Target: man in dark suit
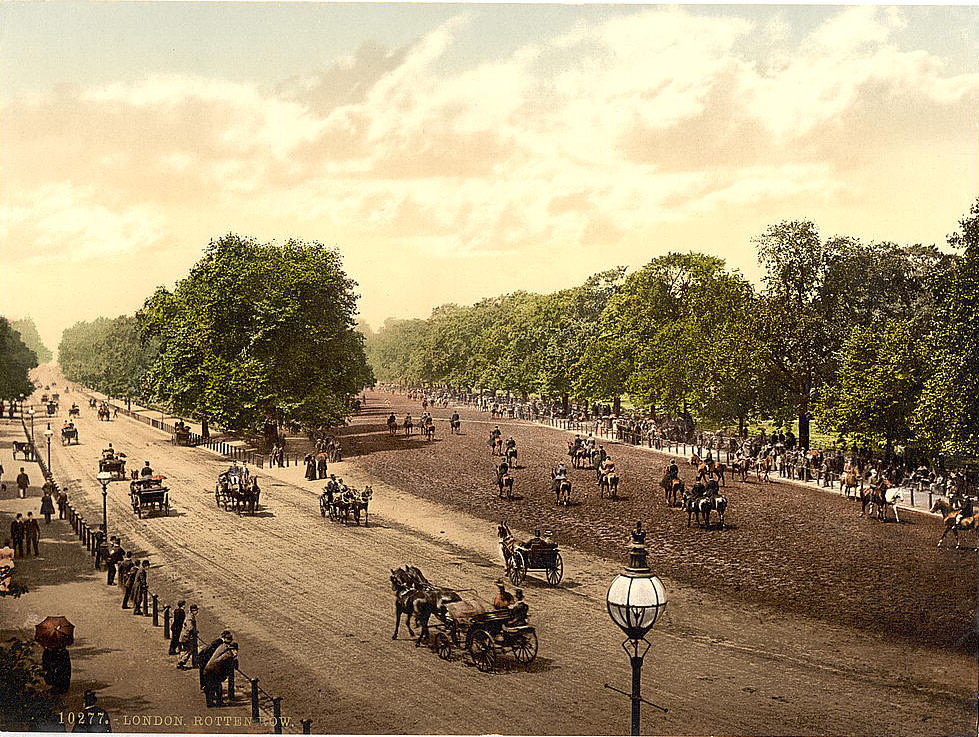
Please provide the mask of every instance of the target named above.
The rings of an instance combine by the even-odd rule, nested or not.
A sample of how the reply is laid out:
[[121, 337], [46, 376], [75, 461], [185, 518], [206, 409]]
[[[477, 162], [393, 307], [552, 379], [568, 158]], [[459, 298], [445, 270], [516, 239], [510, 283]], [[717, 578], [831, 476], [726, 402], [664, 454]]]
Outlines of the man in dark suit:
[[203, 650], [198, 653], [198, 668], [200, 672], [200, 686], [203, 691], [205, 688], [205, 683], [204, 668], [219, 646], [223, 644], [231, 644], [233, 640], [233, 636], [230, 631], [226, 630], [222, 632], [221, 636], [212, 642]]
[[106, 533], [104, 526], [100, 525], [100, 527], [95, 534], [95, 555], [94, 566], [96, 570], [101, 570], [101, 563], [107, 558]]
[[128, 576], [134, 565], [133, 556], [133, 551], [125, 552], [118, 567], [118, 579], [117, 579], [119, 587], [125, 589], [127, 584]]
[[20, 557], [24, 557], [24, 540], [26, 533], [25, 524], [23, 520], [22, 515], [18, 513], [15, 518], [11, 523], [10, 532], [12, 543], [16, 555]]
[[114, 584], [118, 566], [124, 557], [124, 553], [119, 544], [120, 540], [114, 536], [110, 538], [110, 544], [106, 558], [107, 584], [110, 586]]
[[133, 557], [132, 565], [128, 570], [125, 577], [125, 593], [122, 608], [128, 610], [130, 601], [133, 599], [135, 592], [137, 579], [140, 568], [139, 561]]
[[186, 616], [186, 612], [184, 608], [185, 604], [184, 600], [178, 601], [177, 606], [172, 615], [170, 644], [169, 647], [169, 654], [174, 655], [178, 654], [178, 647], [180, 636]]
[[37, 519], [33, 517], [32, 512], [28, 512], [26, 521], [24, 522], [27, 552], [29, 555], [32, 549], [35, 556], [39, 556], [38, 544], [39, 546], [40, 528]]

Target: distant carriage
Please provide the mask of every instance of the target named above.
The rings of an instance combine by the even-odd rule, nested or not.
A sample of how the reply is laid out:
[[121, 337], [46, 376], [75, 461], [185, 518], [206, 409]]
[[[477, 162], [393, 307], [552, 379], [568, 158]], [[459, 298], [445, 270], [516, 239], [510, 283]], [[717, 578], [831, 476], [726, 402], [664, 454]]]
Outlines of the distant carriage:
[[131, 480], [130, 493], [133, 510], [140, 519], [144, 514], [157, 513], [165, 516], [169, 515], [169, 488], [163, 485], [164, 476], [154, 476]]
[[34, 460], [34, 448], [30, 441], [12, 441], [11, 446], [12, 457], [16, 460], [18, 453], [22, 455], [24, 460], [29, 461]]
[[71, 408], [69, 409], [68, 413], [69, 417], [80, 417], [80, 409], [77, 404], [73, 404]]
[[175, 423], [175, 426], [171, 441], [174, 445], [183, 446], [192, 446], [191, 431], [189, 427], [181, 422]]
[[364, 526], [368, 526], [368, 514], [369, 504], [373, 495], [372, 486], [366, 486], [362, 492], [348, 487], [333, 493], [326, 491], [319, 497], [321, 516], [346, 523], [351, 516], [355, 522], [359, 527], [362, 517]]
[[55, 401], [48, 401], [46, 407], [46, 411], [48, 416], [53, 416], [57, 413], [58, 407], [58, 403]]
[[447, 604], [445, 614], [433, 627], [438, 631], [431, 646], [442, 660], [450, 660], [454, 648], [462, 648], [472, 663], [482, 672], [493, 672], [498, 668], [503, 655], [509, 652], [515, 661], [525, 666], [531, 664], [536, 658], [538, 650], [538, 641], [535, 628], [528, 624], [517, 625], [510, 623], [510, 612], [506, 610], [488, 609], [469, 600]]
[[252, 514], [256, 512], [258, 505], [261, 491], [256, 477], [251, 475], [247, 468], [236, 466], [220, 474], [215, 486], [216, 505], [227, 510], [232, 510], [240, 515], [246, 512]]
[[63, 445], [70, 445], [73, 443], [78, 444], [79, 440], [78, 429], [72, 425], [73, 426], [66, 426], [61, 428], [61, 437]]
[[548, 583], [554, 586], [559, 585], [563, 577], [563, 560], [557, 543], [546, 539], [542, 539], [537, 531], [534, 538], [524, 543], [517, 542], [506, 523], [502, 523], [498, 528], [501, 548], [506, 567], [506, 575], [515, 586], [521, 584], [530, 571], [542, 571]]
[[120, 453], [109, 456], [105, 454], [99, 461], [99, 472], [109, 472], [115, 480], [124, 480], [127, 478], [126, 473], [126, 465], [125, 454]]

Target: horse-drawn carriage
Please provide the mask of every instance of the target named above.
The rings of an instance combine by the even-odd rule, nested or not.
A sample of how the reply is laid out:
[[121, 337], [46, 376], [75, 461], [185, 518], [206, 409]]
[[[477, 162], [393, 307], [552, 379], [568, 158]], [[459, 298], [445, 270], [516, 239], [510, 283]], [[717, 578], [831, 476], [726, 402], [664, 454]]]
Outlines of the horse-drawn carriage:
[[527, 623], [527, 607], [497, 608], [471, 597], [463, 599], [457, 591], [432, 585], [416, 567], [407, 566], [391, 572], [391, 582], [396, 598], [396, 624], [394, 636], [396, 640], [402, 616], [406, 615], [409, 634], [414, 635], [410, 621], [414, 617], [421, 628], [416, 646], [426, 641], [441, 659], [450, 660], [456, 649], [461, 649], [479, 670], [489, 672], [495, 670], [503, 654], [509, 651], [517, 662], [526, 665], [532, 663], [537, 656], [538, 644], [535, 628]]
[[71, 407], [68, 412], [68, 417], [80, 417], [80, 409], [77, 404], [73, 403]]
[[336, 491], [329, 487], [325, 488], [319, 499], [321, 516], [346, 523], [351, 515], [357, 525], [361, 525], [361, 515], [365, 527], [368, 526], [368, 513], [369, 503], [372, 498], [372, 486], [367, 486], [361, 491], [344, 486]]
[[68, 423], [61, 428], [61, 438], [63, 445], [71, 445], [73, 441], [77, 445], [79, 441], [78, 429], [72, 423]]
[[563, 560], [557, 544], [549, 539], [550, 533], [546, 532], [544, 537], [540, 537], [540, 530], [535, 530], [535, 536], [524, 543], [517, 543], [505, 521], [498, 526], [498, 533], [501, 549], [506, 566], [506, 575], [514, 585], [518, 585], [526, 578], [528, 571], [543, 571], [549, 584], [555, 586], [559, 585], [563, 577]]
[[174, 427], [174, 432], [172, 438], [172, 443], [179, 446], [191, 446], [191, 431], [189, 427], [181, 421], [178, 421]]
[[433, 626], [437, 631], [432, 647], [442, 660], [451, 660], [455, 648], [462, 649], [476, 667], [483, 672], [493, 672], [497, 667], [502, 655], [509, 651], [515, 660], [522, 665], [528, 665], [535, 660], [538, 650], [538, 641], [535, 628], [528, 624], [514, 624], [510, 622], [511, 614], [508, 610], [491, 609], [477, 602], [464, 600], [446, 605], [446, 614]]
[[34, 447], [30, 441], [12, 441], [11, 446], [12, 457], [16, 460], [18, 454], [22, 454], [24, 461], [30, 461], [35, 460]]
[[215, 486], [215, 496], [217, 506], [222, 506], [226, 510], [232, 509], [240, 515], [245, 512], [253, 514], [256, 512], [261, 492], [256, 476], [252, 476], [248, 468], [235, 465], [220, 474]]
[[115, 480], [126, 480], [126, 465], [125, 454], [121, 453], [115, 453], [109, 454], [103, 451], [103, 455], [99, 462], [99, 472], [109, 472]]
[[139, 518], [143, 518], [144, 510], [148, 513], [155, 512], [165, 515], [169, 515], [169, 508], [168, 487], [163, 486], [164, 476], [150, 476], [139, 479], [132, 479], [130, 486], [130, 493], [133, 510]]
[[103, 402], [98, 406], [97, 416], [99, 421], [107, 421], [107, 422], [111, 420], [111, 413], [107, 404]]

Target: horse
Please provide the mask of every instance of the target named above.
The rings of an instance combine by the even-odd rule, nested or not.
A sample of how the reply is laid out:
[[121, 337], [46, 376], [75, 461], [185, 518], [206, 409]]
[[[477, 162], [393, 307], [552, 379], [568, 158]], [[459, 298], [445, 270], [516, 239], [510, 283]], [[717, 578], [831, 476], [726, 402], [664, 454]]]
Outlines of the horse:
[[746, 482], [749, 470], [750, 470], [750, 460], [747, 458], [740, 458], [733, 461], [730, 470], [733, 479], [736, 475], [740, 476], [742, 482]]
[[111, 414], [107, 406], [103, 405], [99, 407], [97, 414], [99, 421], [110, 421], [111, 417]]
[[429, 419], [423, 426], [423, 432], [427, 441], [431, 441], [434, 440], [435, 434], [435, 425], [433, 420]]
[[23, 455], [25, 461], [33, 460], [33, 451], [31, 443], [27, 441], [12, 441], [11, 447], [12, 456], [16, 461], [17, 457], [18, 452]]
[[944, 528], [943, 532], [936, 545], [940, 547], [944, 539], [950, 532], [954, 535], [956, 543], [954, 548], [959, 549], [960, 545], [958, 534], [959, 530], [967, 531], [971, 530], [977, 533], [977, 547], [979, 547], [979, 514], [974, 515], [957, 520], [960, 510], [953, 510], [950, 504], [943, 500], [937, 500], [931, 509], [931, 513], [942, 512]]
[[706, 492], [706, 488], [702, 482], [696, 482], [689, 491], [685, 492], [682, 498], [682, 506], [688, 515], [688, 519], [687, 526], [690, 527], [693, 520], [696, 519], [698, 526], [701, 526], [701, 516], [702, 512], [700, 502], [703, 499]]
[[697, 480], [703, 480], [707, 478], [717, 476], [720, 480], [721, 485], [726, 485], [725, 476], [727, 469], [726, 464], [711, 460], [709, 463], [703, 460], [695, 453], [691, 455], [690, 464], [697, 467], [698, 471], [697, 476]]
[[[841, 486], [841, 495], [848, 498], [852, 496], [856, 497], [859, 495], [858, 488], [860, 484], [857, 473], [853, 468], [841, 474], [840, 478]], [[853, 492], [851, 496], [851, 489]]]
[[566, 477], [558, 477], [556, 470], [552, 469], [551, 473], [552, 483], [552, 491], [555, 492], [558, 505], [569, 506], [571, 502], [572, 484]]
[[616, 500], [619, 481], [619, 475], [614, 471], [602, 475], [600, 483], [600, 498], [604, 498], [606, 491], [611, 499]]
[[513, 468], [517, 468], [516, 463], [518, 454], [517, 449], [515, 446], [506, 449], [504, 455], [506, 462]]
[[387, 423], [387, 427], [390, 435], [395, 436], [397, 433], [397, 420], [393, 416], [389, 416]]
[[503, 455], [503, 440], [502, 435], [496, 435], [491, 437], [492, 447], [491, 455]]
[[457, 435], [461, 433], [461, 420], [457, 417], [455, 417], [450, 420], [450, 430], [452, 434], [457, 434]]
[[499, 489], [499, 498], [503, 498], [504, 494], [508, 500], [512, 499], [514, 478], [507, 473], [497, 477], [497, 481]]
[[709, 491], [707, 497], [702, 498], [701, 503], [701, 513], [705, 529], [711, 529], [710, 519], [711, 511], [717, 511], [719, 523], [721, 529], [725, 529], [725, 515], [728, 502], [724, 496], [717, 492], [711, 493]]
[[902, 493], [899, 489], [891, 487], [889, 482], [885, 480], [878, 484], [866, 487], [860, 491], [861, 507], [861, 517], [868, 514], [872, 515], [876, 513], [877, 518], [882, 521], [887, 521], [886, 511], [888, 506], [893, 508], [896, 522], [900, 523], [898, 508], [898, 502], [904, 499]]
[[[402, 617], [404, 615], [407, 628], [411, 637], [416, 636], [410, 622], [413, 616], [417, 625], [424, 621], [426, 625], [431, 614], [427, 604], [427, 599], [421, 591], [416, 588], [414, 582], [404, 569], [391, 569], [390, 582], [395, 595], [396, 625], [391, 639], [397, 639]], [[428, 632], [424, 632], [419, 637], [417, 645], [421, 643], [421, 639]]]
[[61, 431], [61, 436], [63, 445], [71, 445], [73, 439], [76, 444], [79, 442], [78, 437], [78, 430], [74, 427], [63, 427]]
[[397, 639], [398, 626], [402, 612], [415, 613], [417, 622], [421, 629], [419, 637], [415, 644], [417, 648], [429, 635], [428, 622], [432, 614], [444, 623], [448, 624], [446, 610], [448, 604], [463, 600], [455, 590], [433, 586], [416, 567], [406, 565], [397, 571], [392, 568], [391, 583], [396, 595], [396, 628], [392, 639]]
[[410, 436], [412, 433], [413, 424], [411, 420], [406, 419], [403, 424], [404, 433], [406, 437]]
[[673, 478], [666, 473], [659, 485], [664, 489], [666, 502], [669, 507], [674, 507], [679, 505], [685, 490], [684, 483], [681, 478]]
[[758, 481], [766, 481], [771, 482], [769, 475], [774, 466], [774, 460], [770, 455], [765, 457], [756, 459], [755, 464], [755, 468]]

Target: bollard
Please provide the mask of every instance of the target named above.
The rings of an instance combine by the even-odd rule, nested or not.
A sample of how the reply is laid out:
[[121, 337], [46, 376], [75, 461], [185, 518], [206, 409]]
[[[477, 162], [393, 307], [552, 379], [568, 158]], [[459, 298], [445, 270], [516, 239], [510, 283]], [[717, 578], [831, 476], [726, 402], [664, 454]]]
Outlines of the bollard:
[[159, 626], [158, 597], [155, 593], [152, 597], [152, 609], [153, 625], [154, 627]]
[[148, 587], [143, 589], [143, 599], [142, 606], [143, 616], [148, 616], [150, 613], [148, 605], [149, 603]]
[[912, 486], [910, 489], [910, 496], [911, 506], [913, 507], [915, 503], [914, 500], [914, 489]]
[[308, 719], [301, 720], [302, 728], [302, 732], [305, 736], [311, 734], [311, 726], [312, 720]]
[[196, 631], [192, 634], [191, 653], [192, 651], [191, 663], [193, 667], [198, 667], [198, 636]]
[[256, 723], [259, 721], [259, 683], [258, 679], [250, 679], [251, 693], [251, 701], [252, 721]]
[[235, 671], [236, 670], [232, 669], [229, 675], [228, 682], [227, 697], [229, 701], [233, 701], [235, 698]]
[[[164, 605], [163, 618], [164, 623], [163, 628], [163, 635], [165, 639], [169, 640], [171, 637], [170, 627], [171, 617], [170, 605]], [[156, 598], [154, 595], [154, 601]]]
[[282, 734], [281, 704], [281, 697], [273, 697], [273, 702], [274, 730], [275, 734]]

